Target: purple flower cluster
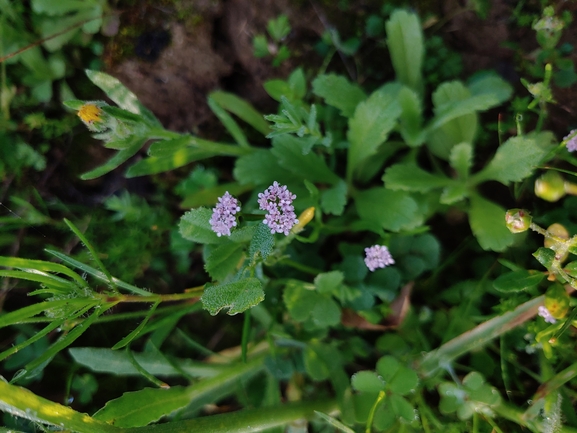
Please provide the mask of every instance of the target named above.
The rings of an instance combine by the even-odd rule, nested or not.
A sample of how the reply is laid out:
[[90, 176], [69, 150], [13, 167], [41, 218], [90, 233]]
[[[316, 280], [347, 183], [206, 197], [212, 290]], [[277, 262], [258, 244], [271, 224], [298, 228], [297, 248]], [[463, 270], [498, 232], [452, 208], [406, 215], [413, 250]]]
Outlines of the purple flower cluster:
[[223, 235], [227, 236], [231, 236], [231, 229], [237, 225], [235, 214], [241, 210], [238, 200], [232, 196], [227, 191], [223, 196], [219, 198], [215, 208], [213, 208], [213, 213], [209, 222], [210, 222], [212, 229], [217, 235], [219, 237]]
[[394, 264], [395, 262], [387, 247], [379, 245], [374, 245], [374, 246], [366, 248], [365, 249], [366, 256], [364, 260], [366, 265], [370, 271], [374, 271], [379, 268], [385, 268], [386, 266]]
[[264, 219], [263, 223], [269, 227], [272, 233], [283, 233], [287, 236], [291, 229], [298, 221], [292, 203], [296, 196], [289, 191], [285, 185], [279, 185], [276, 181], [269, 188], [262, 193], [258, 193], [258, 201], [260, 209], [268, 212]]
[[568, 140], [566, 144], [567, 149], [570, 153], [577, 150], [577, 129], [575, 129], [570, 132], [565, 138], [564, 136], [564, 141]]
[[548, 309], [544, 306], [539, 306], [538, 309], [538, 315], [542, 317], [545, 321], [545, 322], [553, 324], [556, 323], [556, 319], [552, 316]]

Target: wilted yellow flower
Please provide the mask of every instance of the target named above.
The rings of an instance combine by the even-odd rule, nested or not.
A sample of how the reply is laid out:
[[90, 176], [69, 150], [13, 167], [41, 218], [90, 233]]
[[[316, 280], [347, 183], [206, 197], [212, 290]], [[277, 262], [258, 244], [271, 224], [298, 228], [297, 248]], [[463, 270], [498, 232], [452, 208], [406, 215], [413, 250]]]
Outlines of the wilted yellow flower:
[[102, 116], [102, 110], [97, 106], [93, 104], [88, 103], [83, 105], [79, 110], [77, 114], [84, 123], [88, 125], [92, 125], [93, 123], [102, 121], [101, 114]]

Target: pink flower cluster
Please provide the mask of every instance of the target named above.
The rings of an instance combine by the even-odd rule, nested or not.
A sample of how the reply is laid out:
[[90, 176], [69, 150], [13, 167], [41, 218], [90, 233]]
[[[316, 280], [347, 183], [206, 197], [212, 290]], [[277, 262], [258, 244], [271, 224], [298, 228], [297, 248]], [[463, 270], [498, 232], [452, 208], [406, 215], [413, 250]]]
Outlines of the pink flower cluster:
[[212, 229], [217, 235], [218, 237], [223, 236], [231, 236], [231, 229], [237, 225], [235, 214], [241, 210], [238, 200], [227, 192], [223, 196], [218, 199], [218, 202], [215, 208], [213, 208], [213, 213], [209, 222], [210, 222]]
[[262, 193], [258, 193], [258, 201], [260, 209], [268, 212], [264, 219], [263, 223], [269, 227], [272, 233], [283, 233], [287, 236], [291, 229], [298, 221], [292, 203], [296, 196], [289, 191], [285, 185], [279, 185], [276, 181], [269, 188]]
[[[260, 209], [268, 212], [265, 216], [263, 223], [269, 227], [272, 233], [282, 233], [288, 235], [293, 226], [298, 223], [292, 202], [297, 197], [289, 191], [286, 186], [280, 185], [275, 181], [269, 188], [262, 193], [258, 193], [258, 201]], [[235, 214], [240, 210], [239, 201], [227, 192], [217, 200], [219, 201], [213, 211], [210, 222], [212, 230], [219, 236], [231, 236], [231, 229], [237, 225]]]
[[370, 271], [374, 271], [379, 268], [385, 268], [386, 266], [394, 264], [395, 262], [387, 247], [379, 245], [375, 245], [365, 249], [366, 256], [364, 260], [366, 265]]
[[577, 129], [571, 131], [568, 135], [564, 137], [564, 141], [568, 140], [566, 144], [567, 150], [570, 152], [577, 150]]

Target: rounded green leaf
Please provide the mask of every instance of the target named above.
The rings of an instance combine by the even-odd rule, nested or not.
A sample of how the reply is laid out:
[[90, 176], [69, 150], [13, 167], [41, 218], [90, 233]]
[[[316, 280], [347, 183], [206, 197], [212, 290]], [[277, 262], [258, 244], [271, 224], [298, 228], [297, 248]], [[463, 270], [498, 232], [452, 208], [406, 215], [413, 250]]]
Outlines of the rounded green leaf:
[[385, 389], [385, 383], [381, 377], [377, 373], [373, 371], [361, 371], [354, 374], [351, 378], [351, 384], [353, 388], [358, 391], [365, 392], [378, 392]]

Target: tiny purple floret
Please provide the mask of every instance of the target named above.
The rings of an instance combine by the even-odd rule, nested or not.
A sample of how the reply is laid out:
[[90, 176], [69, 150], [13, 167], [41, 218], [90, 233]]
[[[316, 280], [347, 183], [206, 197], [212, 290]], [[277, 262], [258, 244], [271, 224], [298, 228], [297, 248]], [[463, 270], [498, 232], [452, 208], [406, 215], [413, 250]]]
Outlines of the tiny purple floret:
[[545, 321], [545, 322], [553, 324], [556, 323], [556, 319], [552, 316], [548, 309], [544, 306], [539, 306], [538, 309], [538, 315], [542, 317]]
[[235, 214], [241, 210], [238, 200], [232, 196], [227, 191], [222, 197], [218, 198], [218, 202], [213, 210], [210, 222], [213, 231], [216, 233], [218, 237], [231, 235], [231, 229], [237, 225]]
[[258, 193], [258, 201], [260, 209], [268, 212], [265, 216], [263, 223], [269, 227], [272, 234], [277, 233], [283, 233], [287, 236], [291, 229], [298, 222], [292, 203], [296, 196], [289, 191], [286, 186], [280, 185], [275, 181], [269, 188], [262, 193]]
[[370, 271], [374, 271], [379, 268], [385, 268], [386, 266], [394, 264], [395, 262], [387, 247], [379, 245], [374, 245], [374, 246], [366, 248], [365, 249], [366, 256], [364, 260], [366, 265]]
[[564, 140], [568, 140], [566, 144], [567, 149], [569, 152], [573, 152], [577, 150], [577, 129], [575, 129], [570, 132], [565, 138], [564, 136]]

